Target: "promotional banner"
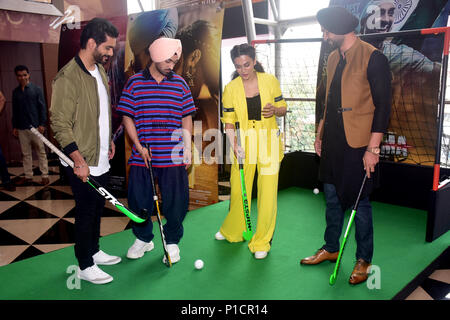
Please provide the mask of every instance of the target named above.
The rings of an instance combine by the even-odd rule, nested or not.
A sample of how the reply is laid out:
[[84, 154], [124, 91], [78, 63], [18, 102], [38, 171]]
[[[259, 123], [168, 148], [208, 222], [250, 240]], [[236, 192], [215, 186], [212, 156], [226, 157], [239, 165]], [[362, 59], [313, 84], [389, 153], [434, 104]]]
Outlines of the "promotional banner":
[[[128, 19], [128, 26], [125, 59], [125, 73], [127, 78], [151, 64], [148, 48], [153, 41], [161, 36], [180, 39], [183, 47], [182, 56], [175, 68], [174, 72], [183, 77], [190, 88], [197, 111], [194, 117], [193, 142], [192, 152], [193, 156], [192, 164], [189, 170], [189, 185], [190, 199], [189, 210], [218, 202], [218, 166], [215, 156], [215, 149], [211, 150], [208, 146], [217, 146], [217, 142], [219, 123], [218, 106], [219, 92], [220, 50], [224, 9], [218, 4], [210, 5], [192, 5], [181, 7], [156, 10], [130, 15]], [[128, 159], [131, 153], [131, 145], [127, 138], [126, 145], [126, 158]]]
[[[385, 136], [382, 146], [382, 158], [394, 161], [424, 165], [433, 165], [435, 157], [435, 149], [437, 133], [437, 116], [439, 87], [443, 48], [443, 36], [401, 35], [389, 36], [394, 32], [446, 26], [450, 5], [446, 0], [427, 1], [423, 0], [330, 0], [330, 6], [341, 6], [346, 8], [358, 18], [360, 22], [357, 31], [364, 40], [372, 44], [385, 54], [388, 59], [392, 73], [392, 108], [388, 132]], [[325, 42], [322, 46], [318, 75], [316, 118], [317, 122], [322, 117], [325, 98], [326, 68], [326, 61], [331, 50]]]
[[88, 21], [95, 17], [101, 17], [105, 18], [126, 15], [127, 9], [127, 0], [97, 0], [93, 1], [79, 0], [70, 0], [58, 1], [59, 5], [63, 4], [64, 9], [60, 9], [63, 16], [46, 15], [37, 13], [42, 8], [53, 2], [50, 0], [40, 1], [41, 2], [48, 2], [41, 4], [29, 4], [24, 7], [30, 10], [37, 9], [33, 13], [8, 10], [0, 10], [0, 40], [5, 41], [48, 43], [59, 44], [61, 27], [63, 24], [67, 28], [75, 30], [80, 28], [80, 21]]
[[49, 43], [53, 43], [57, 44], [59, 39], [60, 29], [57, 25], [54, 29], [52, 24], [55, 20], [55, 17], [46, 15], [14, 11], [0, 10], [0, 41], [17, 41], [28, 42]]

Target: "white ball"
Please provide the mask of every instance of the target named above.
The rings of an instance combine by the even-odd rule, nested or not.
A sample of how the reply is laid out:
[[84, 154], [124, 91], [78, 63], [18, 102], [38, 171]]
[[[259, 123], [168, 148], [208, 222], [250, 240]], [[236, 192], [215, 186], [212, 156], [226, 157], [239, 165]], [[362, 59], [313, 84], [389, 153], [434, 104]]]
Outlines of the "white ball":
[[318, 194], [319, 193], [319, 189], [318, 188], [314, 188], [313, 192], [314, 194]]
[[196, 260], [194, 264], [195, 268], [199, 270], [203, 268], [204, 267], [204, 263], [201, 259], [197, 259], [199, 260]]

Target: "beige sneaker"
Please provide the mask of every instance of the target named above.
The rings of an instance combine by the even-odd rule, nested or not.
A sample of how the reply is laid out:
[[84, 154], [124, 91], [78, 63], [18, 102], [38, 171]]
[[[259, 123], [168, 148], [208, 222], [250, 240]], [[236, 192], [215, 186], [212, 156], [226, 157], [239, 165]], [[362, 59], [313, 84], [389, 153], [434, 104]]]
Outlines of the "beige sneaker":
[[99, 250], [93, 257], [94, 263], [98, 265], [113, 265], [118, 263], [121, 262], [121, 258], [117, 256], [112, 256], [107, 254], [101, 250]]
[[140, 258], [145, 254], [143, 253], [148, 252], [154, 249], [154, 245], [153, 241], [150, 241], [149, 243], [136, 239], [134, 243], [129, 249], [127, 253], [127, 258], [132, 259], [136, 259]]
[[218, 231], [215, 235], [215, 239], [221, 241], [221, 240], [225, 240], [226, 238], [222, 235], [220, 231]]
[[77, 277], [80, 279], [96, 284], [105, 284], [110, 282], [113, 281], [113, 277], [103, 271], [95, 264], [94, 265], [83, 270], [80, 270], [80, 268], [78, 268], [77, 273]]
[[264, 251], [257, 251], [254, 253], [254, 257], [257, 259], [263, 259], [267, 257], [268, 252]]
[[[180, 259], [180, 250], [177, 244], [168, 244], [167, 246], [167, 250], [172, 264], [178, 262]], [[166, 259], [165, 254], [163, 258], [163, 262], [164, 264], [166, 263]]]

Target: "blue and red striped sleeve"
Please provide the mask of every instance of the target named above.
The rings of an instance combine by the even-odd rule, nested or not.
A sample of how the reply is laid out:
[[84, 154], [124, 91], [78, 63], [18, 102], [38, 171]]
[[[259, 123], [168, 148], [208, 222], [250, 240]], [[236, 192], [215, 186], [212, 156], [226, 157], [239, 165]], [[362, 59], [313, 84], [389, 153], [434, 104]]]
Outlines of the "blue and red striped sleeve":
[[182, 109], [182, 116], [183, 118], [187, 116], [191, 115], [193, 116], [197, 110], [195, 106], [193, 98], [190, 90], [184, 79], [180, 77], [182, 79], [183, 85]]
[[136, 114], [136, 107], [137, 103], [133, 91], [135, 76], [131, 76], [128, 80], [122, 92], [122, 94], [117, 107], [117, 112], [121, 114], [129, 117], [133, 119], [135, 118]]

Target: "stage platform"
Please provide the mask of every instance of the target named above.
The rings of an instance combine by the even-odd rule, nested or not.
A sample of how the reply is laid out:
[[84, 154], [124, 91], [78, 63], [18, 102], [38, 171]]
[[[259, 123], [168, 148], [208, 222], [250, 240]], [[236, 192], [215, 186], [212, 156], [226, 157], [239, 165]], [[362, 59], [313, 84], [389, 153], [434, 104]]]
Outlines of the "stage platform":
[[[352, 286], [347, 282], [354, 265], [356, 246], [354, 236], [354, 225], [348, 240], [335, 286], [329, 286], [329, 279], [334, 267], [334, 263], [326, 262], [316, 266], [300, 266], [300, 259], [313, 254], [323, 243], [325, 201], [322, 192], [315, 196], [310, 189], [291, 188], [279, 191], [277, 224], [270, 253], [265, 260], [256, 260], [249, 251], [246, 243], [229, 243], [215, 240], [214, 235], [218, 230], [227, 212], [229, 201], [223, 202], [189, 212], [184, 223], [184, 236], [180, 244], [181, 260], [168, 269], [162, 262], [163, 252], [157, 224], [154, 225], [155, 239], [155, 249], [138, 260], [128, 260], [125, 255], [134, 238], [130, 229], [101, 238], [101, 248], [107, 253], [122, 256], [122, 263], [111, 266], [102, 266], [102, 269], [114, 277], [114, 281], [105, 285], [94, 285], [84, 281], [77, 283], [74, 278], [74, 267], [77, 263], [71, 246], [0, 267], [0, 300], [104, 300], [127, 299], [138, 300], [388, 300], [393, 298], [448, 248], [450, 241], [450, 231], [431, 243], [425, 242], [426, 220], [426, 211], [373, 202], [374, 238], [374, 254], [373, 263], [377, 268], [377, 275], [373, 274], [370, 282]], [[193, 263], [197, 259], [202, 259], [206, 266], [201, 270], [196, 270]], [[255, 199], [252, 204], [252, 218], [255, 226], [257, 216]], [[349, 220], [347, 215], [344, 228]]]

